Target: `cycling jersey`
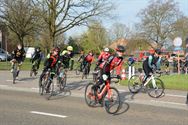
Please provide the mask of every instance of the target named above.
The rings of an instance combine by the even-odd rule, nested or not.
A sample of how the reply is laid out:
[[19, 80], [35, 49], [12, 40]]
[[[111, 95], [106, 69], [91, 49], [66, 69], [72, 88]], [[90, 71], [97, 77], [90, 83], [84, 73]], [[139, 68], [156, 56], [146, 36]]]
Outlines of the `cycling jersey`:
[[102, 52], [101, 53], [98, 58], [98, 63], [100, 63], [106, 60], [106, 58], [107, 60], [110, 55], [110, 53]]
[[18, 61], [23, 61], [25, 58], [25, 50], [23, 49], [15, 49], [12, 53], [12, 58], [17, 60]]
[[102, 62], [99, 66], [103, 71], [103, 73], [108, 73], [115, 68], [116, 68], [116, 74], [119, 75], [120, 75], [121, 70], [123, 63], [123, 57], [119, 57], [111, 55], [106, 61]]
[[93, 55], [88, 54], [88, 55], [85, 56], [84, 61], [88, 63], [91, 63], [94, 59]]
[[37, 51], [39, 52], [36, 51], [35, 52], [32, 56], [32, 63], [36, 60], [40, 61], [42, 57], [41, 51]]

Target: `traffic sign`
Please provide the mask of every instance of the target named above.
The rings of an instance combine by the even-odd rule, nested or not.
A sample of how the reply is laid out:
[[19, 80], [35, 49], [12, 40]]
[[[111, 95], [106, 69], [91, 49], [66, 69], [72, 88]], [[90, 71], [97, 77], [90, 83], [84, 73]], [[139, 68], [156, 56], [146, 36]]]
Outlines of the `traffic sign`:
[[182, 39], [180, 37], [176, 37], [173, 42], [174, 46], [176, 47], [180, 47], [182, 44]]

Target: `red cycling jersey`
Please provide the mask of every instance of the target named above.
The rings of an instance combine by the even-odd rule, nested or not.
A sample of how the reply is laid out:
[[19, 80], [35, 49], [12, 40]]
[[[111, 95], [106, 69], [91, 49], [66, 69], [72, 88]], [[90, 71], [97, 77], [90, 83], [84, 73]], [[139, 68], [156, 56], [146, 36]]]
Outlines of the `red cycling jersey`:
[[107, 60], [110, 55], [110, 53], [106, 52], [101, 52], [101, 53], [98, 58], [98, 62], [102, 62], [106, 60]]
[[115, 68], [116, 68], [116, 74], [119, 75], [120, 75], [121, 70], [123, 63], [123, 58], [122, 57], [110, 56], [107, 60], [107, 61], [102, 62], [99, 67], [105, 71], [105, 72], [109, 72]]
[[85, 58], [84, 60], [89, 63], [91, 63], [94, 59], [93, 55], [88, 54]]

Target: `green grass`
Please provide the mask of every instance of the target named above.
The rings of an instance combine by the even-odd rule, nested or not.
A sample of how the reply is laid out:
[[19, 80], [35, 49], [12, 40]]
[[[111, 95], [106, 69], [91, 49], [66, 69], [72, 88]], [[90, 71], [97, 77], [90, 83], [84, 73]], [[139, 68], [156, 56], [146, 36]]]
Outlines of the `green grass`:
[[[183, 74], [180, 75], [176, 74], [174, 75], [165, 75], [160, 77], [160, 78], [164, 83], [166, 89], [181, 90], [188, 90], [188, 73], [187, 75]], [[128, 84], [128, 80], [123, 80], [122, 82], [121, 80], [121, 85], [123, 85], [127, 86]]]
[[175, 75], [170, 75], [162, 76], [161, 79], [164, 83], [165, 84], [165, 88], [170, 89], [186, 90], [188, 90], [188, 75], [183, 74], [179, 75], [177, 74]]
[[[22, 65], [21, 68], [21, 70], [30, 70], [32, 65], [29, 59], [25, 59], [25, 60]], [[7, 62], [0, 62], [0, 70], [10, 70], [11, 68], [11, 64], [8, 60]], [[41, 61], [40, 68], [41, 70], [43, 67], [43, 61]]]

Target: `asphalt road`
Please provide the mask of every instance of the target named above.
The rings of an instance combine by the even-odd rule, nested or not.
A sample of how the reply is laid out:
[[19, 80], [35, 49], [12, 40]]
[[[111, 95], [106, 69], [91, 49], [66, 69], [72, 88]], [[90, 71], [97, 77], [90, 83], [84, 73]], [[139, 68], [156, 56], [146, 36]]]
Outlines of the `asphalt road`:
[[44, 97], [40, 96], [36, 93], [22, 92], [6, 90], [0, 90], [0, 113], [1, 111], [0, 120], [0, 125], [108, 125], [167, 125], [187, 125], [188, 121], [188, 110], [176, 109], [145, 105], [140, 104], [124, 103], [121, 109], [117, 115], [110, 115], [105, 112], [103, 108], [99, 107], [95, 108], [91, 108], [86, 105], [83, 98], [78, 97], [66, 96], [59, 96], [51, 100], [46, 100]]
[[127, 125], [187, 125], [188, 121], [188, 107], [185, 103], [186, 91], [166, 90], [165, 94], [162, 98], [156, 99], [151, 98], [145, 93], [140, 93], [136, 95], [129, 93], [127, 88], [119, 85], [115, 85], [120, 92], [123, 103], [121, 110], [115, 115], [111, 115], [107, 114], [103, 108], [99, 107], [95, 108], [91, 108], [86, 105], [84, 99], [84, 89], [86, 84], [93, 79], [91, 77], [86, 80], [81, 80], [80, 76], [76, 76], [74, 72], [69, 72], [68, 77], [68, 84], [66, 90], [66, 92], [54, 97], [50, 100], [46, 100], [43, 96], [38, 95], [38, 76], [30, 78], [28, 71], [22, 71], [19, 79], [13, 86], [12, 81], [12, 77], [10, 72], [6, 71], [0, 71], [0, 114], [0, 125], [60, 125], [107, 125], [105, 124]]

